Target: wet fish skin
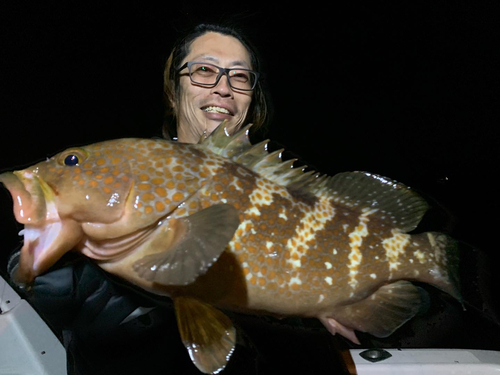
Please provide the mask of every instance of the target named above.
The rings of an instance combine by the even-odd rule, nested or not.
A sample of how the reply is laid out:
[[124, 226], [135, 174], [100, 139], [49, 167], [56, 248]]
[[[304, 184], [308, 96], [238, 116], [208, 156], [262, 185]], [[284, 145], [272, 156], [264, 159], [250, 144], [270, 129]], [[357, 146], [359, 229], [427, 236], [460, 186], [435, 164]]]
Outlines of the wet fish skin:
[[[408, 280], [427, 282], [460, 299], [454, 268], [457, 262], [452, 239], [440, 233], [407, 234], [417, 226], [427, 208], [426, 202], [404, 185], [380, 176], [358, 172], [326, 177], [292, 168], [292, 162], [281, 162], [281, 152], [267, 153], [266, 142], [253, 146], [248, 143], [247, 128], [230, 137], [222, 126], [203, 143], [191, 145], [160, 140], [122, 139], [71, 149], [25, 170], [0, 175], [0, 179], [9, 189], [14, 198], [16, 219], [26, 227], [25, 244], [22, 251], [18, 279], [27, 283], [48, 269], [64, 252], [74, 249], [93, 259], [104, 269], [154, 293], [171, 296], [183, 313], [193, 310], [191, 300], [204, 301], [199, 311], [209, 311], [211, 306], [246, 312], [318, 317], [331, 333], [339, 333], [356, 342], [355, 329], [385, 337], [418, 312], [421, 302], [421, 294]], [[204, 372], [215, 372], [223, 367], [234, 347], [234, 332], [225, 323], [215, 325], [214, 332], [221, 332], [219, 338], [196, 344], [207, 350], [192, 360]], [[182, 319], [181, 334], [188, 350], [198, 338], [197, 327]], [[205, 360], [213, 351], [227, 353], [213, 365]]]

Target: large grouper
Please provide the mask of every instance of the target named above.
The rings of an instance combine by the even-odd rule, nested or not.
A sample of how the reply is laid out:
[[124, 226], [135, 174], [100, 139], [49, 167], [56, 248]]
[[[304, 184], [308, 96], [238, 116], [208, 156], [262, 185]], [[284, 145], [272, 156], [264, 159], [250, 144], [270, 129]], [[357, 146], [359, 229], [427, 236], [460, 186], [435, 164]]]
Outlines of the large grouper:
[[69, 149], [26, 169], [0, 174], [0, 180], [12, 194], [16, 220], [24, 226], [24, 241], [18, 266], [13, 277], [18, 283], [28, 284], [51, 267], [68, 251], [76, 251], [92, 259], [106, 271], [150, 292], [173, 298], [181, 338], [194, 364], [204, 373], [216, 373], [225, 367], [235, 347], [236, 331], [230, 320], [220, 309], [246, 313], [318, 318], [332, 334], [338, 333], [358, 344], [354, 330], [367, 332], [377, 337], [386, 337], [418, 313], [425, 299], [421, 291], [411, 281], [428, 283], [460, 300], [457, 275], [457, 255], [453, 240], [444, 234], [432, 232], [412, 234], [428, 208], [426, 201], [411, 189], [391, 179], [364, 172], [340, 173], [331, 177], [293, 167], [293, 160], [282, 161], [282, 150], [268, 152], [267, 141], [250, 145], [247, 126], [231, 137], [222, 124], [211, 136], [196, 145], [158, 139], [117, 139]]

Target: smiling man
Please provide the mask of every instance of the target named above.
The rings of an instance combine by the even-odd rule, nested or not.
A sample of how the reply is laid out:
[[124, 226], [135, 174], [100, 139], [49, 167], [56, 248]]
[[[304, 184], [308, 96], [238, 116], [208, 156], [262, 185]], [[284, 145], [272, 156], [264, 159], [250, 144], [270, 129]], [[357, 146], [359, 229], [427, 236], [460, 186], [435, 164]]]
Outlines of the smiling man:
[[203, 137], [207, 137], [224, 119], [229, 132], [233, 132], [248, 123], [254, 123], [253, 130], [259, 128], [265, 121], [267, 114], [267, 107], [264, 93], [259, 80], [259, 63], [256, 52], [240, 34], [229, 28], [210, 25], [200, 25], [174, 48], [166, 64], [164, 90], [168, 109], [167, 113], [171, 115], [164, 126], [164, 134], [172, 138], [176, 135], [179, 142], [196, 143]]

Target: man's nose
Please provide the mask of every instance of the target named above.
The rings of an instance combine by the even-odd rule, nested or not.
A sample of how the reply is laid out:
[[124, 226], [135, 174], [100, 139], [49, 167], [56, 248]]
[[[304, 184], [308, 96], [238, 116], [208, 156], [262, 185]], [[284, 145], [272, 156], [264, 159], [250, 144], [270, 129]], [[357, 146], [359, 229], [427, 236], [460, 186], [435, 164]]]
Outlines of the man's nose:
[[231, 98], [233, 95], [233, 91], [229, 83], [229, 79], [227, 75], [228, 74], [222, 74], [222, 75], [217, 83], [212, 89], [212, 93], [216, 93], [224, 97], [230, 96]]

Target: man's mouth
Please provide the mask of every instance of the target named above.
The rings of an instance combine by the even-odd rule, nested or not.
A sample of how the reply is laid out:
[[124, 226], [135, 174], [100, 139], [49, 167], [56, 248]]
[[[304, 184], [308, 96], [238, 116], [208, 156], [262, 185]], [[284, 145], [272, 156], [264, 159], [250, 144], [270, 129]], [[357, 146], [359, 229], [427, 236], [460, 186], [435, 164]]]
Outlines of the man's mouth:
[[225, 108], [220, 107], [216, 106], [208, 106], [201, 109], [205, 112], [212, 113], [218, 113], [223, 114], [232, 115], [230, 111]]

